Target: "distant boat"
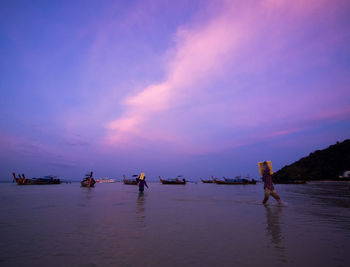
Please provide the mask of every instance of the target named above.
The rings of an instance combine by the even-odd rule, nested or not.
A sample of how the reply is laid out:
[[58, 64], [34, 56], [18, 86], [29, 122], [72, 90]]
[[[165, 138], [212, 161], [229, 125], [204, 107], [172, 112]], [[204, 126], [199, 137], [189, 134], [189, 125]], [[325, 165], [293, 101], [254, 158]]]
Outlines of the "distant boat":
[[201, 178], [199, 179], [204, 183], [213, 183], [214, 181], [212, 179], [204, 180]]
[[99, 178], [101, 179], [96, 179], [96, 183], [114, 183], [117, 181], [115, 179], [107, 178]]
[[92, 177], [93, 173], [94, 172], [90, 172], [90, 176], [88, 173], [86, 176], [83, 180], [82, 182], [81, 180], [81, 187], [90, 187], [88, 188], [94, 187], [94, 186], [96, 182]]
[[14, 180], [19, 185], [40, 185], [57, 184], [61, 184], [60, 179], [57, 178], [57, 176], [45, 176], [41, 178], [31, 178], [29, 179], [24, 176], [24, 174], [20, 175], [19, 174], [17, 178], [14, 172], [13, 174]]
[[130, 179], [126, 179], [126, 177], [127, 176], [123, 175], [123, 183], [126, 185], [137, 185], [138, 183], [138, 181], [139, 175], [132, 175], [132, 178]]
[[[186, 179], [181, 176], [178, 176], [174, 179], [165, 179], [167, 180], [162, 179], [159, 175], [159, 179], [162, 184], [180, 184], [185, 185], [186, 183]], [[180, 180], [181, 179], [183, 180]]]
[[243, 178], [240, 177], [242, 176], [237, 176], [234, 178], [229, 178], [223, 177], [223, 180], [217, 179], [213, 177], [212, 178], [214, 182], [214, 183], [219, 184], [239, 185], [256, 184], [256, 181], [254, 179], [250, 180]]
[[224, 180], [220, 180], [215, 178], [213, 178], [214, 183], [219, 184], [225, 184], [236, 185], [240, 185], [249, 184], [246, 182], [232, 179], [228, 179], [224, 178]]

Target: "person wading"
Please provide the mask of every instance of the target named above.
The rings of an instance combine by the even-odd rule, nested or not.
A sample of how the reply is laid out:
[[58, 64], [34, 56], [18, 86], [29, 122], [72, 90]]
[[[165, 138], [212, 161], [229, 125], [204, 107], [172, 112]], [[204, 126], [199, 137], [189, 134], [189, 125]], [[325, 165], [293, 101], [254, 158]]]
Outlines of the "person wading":
[[272, 178], [271, 174], [270, 169], [267, 162], [265, 160], [262, 165], [262, 179], [264, 183], [264, 192], [265, 196], [262, 202], [264, 205], [268, 200], [270, 195], [272, 195], [276, 200], [279, 204], [281, 204], [281, 200], [279, 196], [276, 191], [272, 182]]
[[141, 173], [141, 174], [138, 180], [139, 190], [139, 192], [143, 192], [144, 191], [144, 187], [145, 185], [148, 189], [148, 186], [145, 180], [146, 178], [144, 174], [145, 173]]

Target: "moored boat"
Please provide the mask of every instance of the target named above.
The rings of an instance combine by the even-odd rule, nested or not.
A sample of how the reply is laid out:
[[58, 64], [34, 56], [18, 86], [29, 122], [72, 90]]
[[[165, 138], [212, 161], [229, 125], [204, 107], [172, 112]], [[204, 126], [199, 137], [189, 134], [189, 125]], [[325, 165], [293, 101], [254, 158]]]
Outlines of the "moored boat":
[[203, 182], [201, 183], [214, 183], [214, 181], [212, 179], [204, 180], [201, 178], [199, 179]]
[[83, 180], [82, 182], [81, 180], [81, 187], [87, 187], [89, 188], [94, 187], [94, 186], [96, 182], [92, 177], [93, 173], [94, 172], [90, 172], [90, 176], [88, 173], [86, 176]]
[[250, 180], [246, 179], [242, 179], [241, 176], [238, 176], [234, 178], [229, 178], [223, 177], [223, 180], [212, 177], [214, 183], [219, 184], [239, 185], [256, 184], [256, 181], [254, 179]]
[[215, 178], [212, 176], [214, 183], [218, 184], [222, 184], [239, 185], [256, 184], [256, 180], [252, 179], [251, 178], [251, 181], [249, 177], [243, 178], [239, 175], [234, 178], [229, 178], [223, 177], [223, 179], [219, 179]]
[[17, 178], [14, 172], [13, 174], [14, 180], [19, 185], [42, 185], [55, 184], [59, 184], [61, 183], [60, 179], [57, 178], [57, 176], [46, 176], [39, 178], [26, 178], [24, 174], [23, 173], [21, 177], [20, 173]]
[[132, 175], [132, 178], [130, 179], [126, 179], [126, 177], [127, 176], [123, 175], [123, 183], [126, 185], [137, 185], [138, 183], [138, 181], [139, 175]]
[[241, 185], [248, 184], [247, 182], [241, 181], [236, 181], [232, 179], [227, 179], [221, 180], [214, 178], [213, 179], [214, 183], [218, 184], [222, 184], [237, 185]]
[[[186, 179], [181, 176], [178, 176], [174, 179], [162, 179], [159, 175], [159, 179], [162, 184], [182, 184], [182, 185], [186, 184]], [[181, 179], [183, 180], [180, 180]]]

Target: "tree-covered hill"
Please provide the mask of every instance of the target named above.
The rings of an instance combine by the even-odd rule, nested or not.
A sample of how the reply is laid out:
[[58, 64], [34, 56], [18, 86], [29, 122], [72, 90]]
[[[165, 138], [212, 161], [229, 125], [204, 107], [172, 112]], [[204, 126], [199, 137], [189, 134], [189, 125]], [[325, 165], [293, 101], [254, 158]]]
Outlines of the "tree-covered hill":
[[308, 156], [300, 159], [292, 164], [284, 167], [275, 173], [274, 172], [273, 178], [274, 182], [280, 182], [298, 180], [332, 180], [339, 179], [339, 176], [343, 174], [345, 170], [350, 170], [350, 138], [340, 143], [339, 142], [327, 148], [322, 150], [318, 150], [312, 153]]

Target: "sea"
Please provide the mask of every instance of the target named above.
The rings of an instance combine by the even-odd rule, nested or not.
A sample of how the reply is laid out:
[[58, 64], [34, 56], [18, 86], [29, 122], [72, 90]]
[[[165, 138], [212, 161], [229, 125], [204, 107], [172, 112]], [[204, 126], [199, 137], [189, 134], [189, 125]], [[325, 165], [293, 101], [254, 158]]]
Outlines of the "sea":
[[19, 186], [14, 183], [0, 183], [0, 266], [202, 266], [345, 266], [350, 266], [350, 184], [346, 182], [310, 182], [306, 184], [298, 184], [276, 185], [276, 189], [284, 204], [278, 205], [274, 199], [270, 198], [266, 206], [261, 203], [264, 194], [263, 184], [249, 185], [224, 185], [196, 183], [189, 183], [185, 185], [163, 185], [158, 182], [149, 182], [149, 186], [142, 195], [138, 191], [138, 186], [113, 183], [96, 184], [95, 188], [81, 188], [79, 183], [52, 185], [37, 185]]

